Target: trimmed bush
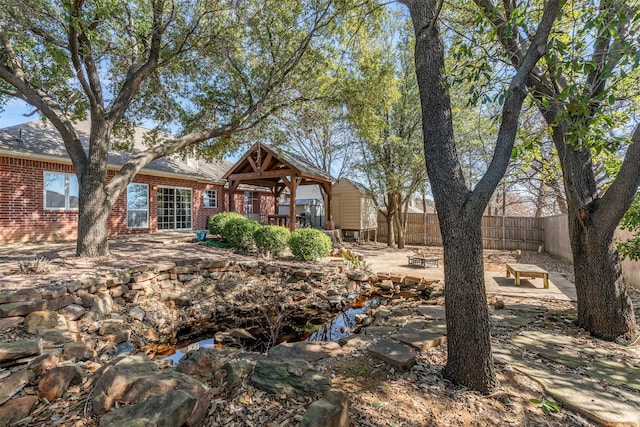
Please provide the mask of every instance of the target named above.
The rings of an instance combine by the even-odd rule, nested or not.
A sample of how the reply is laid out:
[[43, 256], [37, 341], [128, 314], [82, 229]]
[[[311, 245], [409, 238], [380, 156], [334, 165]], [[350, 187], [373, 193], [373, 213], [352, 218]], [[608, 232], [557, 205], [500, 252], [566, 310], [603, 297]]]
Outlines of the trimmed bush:
[[224, 226], [222, 234], [223, 236], [231, 246], [237, 249], [247, 251], [253, 248], [255, 243], [253, 236], [253, 232], [260, 226], [258, 222], [242, 217], [240, 218], [234, 218], [227, 221]]
[[269, 255], [277, 257], [282, 255], [287, 246], [291, 234], [287, 227], [269, 225], [269, 226], [260, 227], [254, 231], [253, 235], [256, 246], [258, 250], [262, 255], [269, 256]]
[[330, 237], [318, 230], [311, 228], [302, 228], [292, 233], [291, 237], [289, 240], [289, 246], [294, 257], [301, 260], [310, 261], [314, 261], [321, 257], [329, 256], [332, 246]]
[[208, 228], [209, 232], [213, 235], [222, 235], [224, 225], [231, 219], [245, 219], [241, 214], [234, 212], [223, 212], [214, 215], [209, 218], [208, 224]]

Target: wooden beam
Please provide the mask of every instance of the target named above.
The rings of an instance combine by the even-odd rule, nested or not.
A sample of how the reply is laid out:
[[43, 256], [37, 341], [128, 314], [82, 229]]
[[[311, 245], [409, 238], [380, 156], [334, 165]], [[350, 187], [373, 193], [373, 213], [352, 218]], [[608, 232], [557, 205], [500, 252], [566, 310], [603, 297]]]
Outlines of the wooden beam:
[[267, 156], [261, 161], [260, 166], [260, 167], [262, 170], [269, 169], [269, 164], [270, 162], [273, 158], [272, 154], [269, 152], [267, 152]]
[[234, 195], [235, 191], [240, 183], [240, 181], [238, 180], [229, 180], [229, 189], [228, 200], [229, 212], [234, 212], [236, 211], [235, 206], [235, 199]]
[[295, 175], [297, 171], [292, 169], [279, 169], [281, 170], [265, 171], [253, 172], [232, 174], [227, 178], [230, 180], [245, 180], [255, 178], [271, 178], [288, 176]]
[[256, 166], [256, 164], [250, 155], [247, 159], [250, 165], [253, 170], [253, 171], [258, 172], [259, 170], [258, 166]]
[[326, 183], [322, 183], [321, 187], [325, 193], [326, 195], [327, 201], [325, 205], [325, 223], [328, 222], [332, 222], [332, 205], [331, 201], [332, 197], [332, 186], [331, 182], [324, 182]]

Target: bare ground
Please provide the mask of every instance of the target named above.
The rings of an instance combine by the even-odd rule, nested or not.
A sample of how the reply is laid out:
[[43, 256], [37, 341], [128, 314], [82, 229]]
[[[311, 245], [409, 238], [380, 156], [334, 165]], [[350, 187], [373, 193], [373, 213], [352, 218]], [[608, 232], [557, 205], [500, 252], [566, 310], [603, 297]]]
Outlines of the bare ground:
[[[574, 412], [563, 408], [560, 413], [546, 414], [531, 399], [545, 400], [544, 388], [509, 366], [495, 365], [500, 385], [494, 394], [484, 395], [450, 383], [442, 377], [441, 371], [446, 362], [446, 345], [420, 353], [416, 366], [407, 372], [400, 372], [362, 352], [316, 363], [318, 367], [333, 379], [334, 388], [349, 393], [351, 426], [588, 426], [595, 425]], [[38, 245], [14, 245], [0, 249], [0, 281], [5, 289], [31, 286], [55, 278], [83, 275], [93, 275], [96, 271], [116, 269], [152, 261], [200, 256], [221, 256], [238, 259], [244, 257], [225, 249], [206, 248], [211, 253], [203, 254], [201, 245], [182, 243], [161, 244], [155, 241], [141, 239], [116, 241], [111, 244], [112, 256], [105, 259], [79, 260], [73, 258], [73, 246], [66, 244], [44, 246]], [[205, 426], [296, 426], [312, 400], [306, 398], [294, 399], [271, 395], [245, 384], [231, 391], [223, 389], [221, 380], [209, 384], [211, 405]], [[86, 393], [78, 387], [70, 389], [69, 397], [49, 404], [40, 403], [29, 425], [64, 426], [95, 426], [98, 420], [90, 416]], [[587, 345], [609, 350], [613, 356], [635, 366], [640, 366], [640, 351], [637, 347], [627, 347], [594, 339], [573, 324], [561, 320], [536, 323], [529, 328], [542, 328], [555, 333], [581, 337]], [[562, 273], [573, 280], [571, 266], [546, 254], [524, 252], [520, 262], [536, 264], [550, 271]], [[41, 256], [50, 260], [51, 273], [29, 276], [17, 272], [19, 263]], [[514, 261], [512, 252], [485, 251], [485, 270], [504, 271], [504, 263]], [[575, 313], [575, 305], [569, 301], [525, 301], [550, 305], [551, 309]], [[367, 244], [356, 248], [363, 251], [397, 252], [378, 244]], [[0, 335], [0, 342], [6, 342], [15, 336], [15, 331], [9, 330]], [[640, 302], [639, 292], [631, 291], [635, 306]], [[441, 255], [441, 248], [429, 247], [427, 251]], [[522, 301], [506, 297], [507, 304]]]

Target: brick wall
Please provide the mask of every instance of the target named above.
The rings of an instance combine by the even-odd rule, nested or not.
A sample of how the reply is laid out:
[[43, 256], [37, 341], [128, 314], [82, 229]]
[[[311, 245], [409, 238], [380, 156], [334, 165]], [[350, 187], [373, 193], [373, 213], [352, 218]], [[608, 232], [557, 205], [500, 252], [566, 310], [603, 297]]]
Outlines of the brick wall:
[[[44, 171], [73, 173], [73, 166], [37, 160], [22, 159], [0, 156], [0, 244], [22, 241], [59, 240], [72, 240], [76, 238], [77, 222], [77, 210], [44, 210]], [[149, 185], [149, 228], [127, 229], [126, 206], [126, 190], [118, 199], [111, 212], [109, 220], [109, 235], [115, 235], [157, 232], [157, 186], [192, 188], [192, 229], [197, 230], [205, 229], [208, 216], [227, 210], [228, 198], [222, 186], [187, 180], [138, 174], [133, 182]], [[218, 190], [218, 208], [204, 208], [203, 190]], [[273, 200], [269, 193], [260, 193], [262, 212], [268, 213], [273, 212]], [[235, 196], [238, 211], [242, 212], [244, 195], [238, 192]], [[116, 172], [109, 171], [109, 178]]]

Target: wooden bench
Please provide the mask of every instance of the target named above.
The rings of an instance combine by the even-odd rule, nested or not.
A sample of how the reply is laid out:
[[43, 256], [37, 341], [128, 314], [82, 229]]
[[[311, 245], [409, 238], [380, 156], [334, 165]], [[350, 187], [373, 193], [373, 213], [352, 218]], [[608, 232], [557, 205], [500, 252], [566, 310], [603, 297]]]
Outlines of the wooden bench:
[[535, 278], [542, 278], [544, 283], [544, 288], [549, 289], [548, 273], [547, 271], [535, 265], [527, 264], [506, 264], [506, 276], [509, 278], [512, 273], [515, 280], [515, 286], [520, 286], [520, 277]]
[[424, 268], [429, 267], [439, 267], [439, 256], [426, 256], [419, 254], [414, 253], [407, 256], [409, 265], [416, 265], [420, 266]]

